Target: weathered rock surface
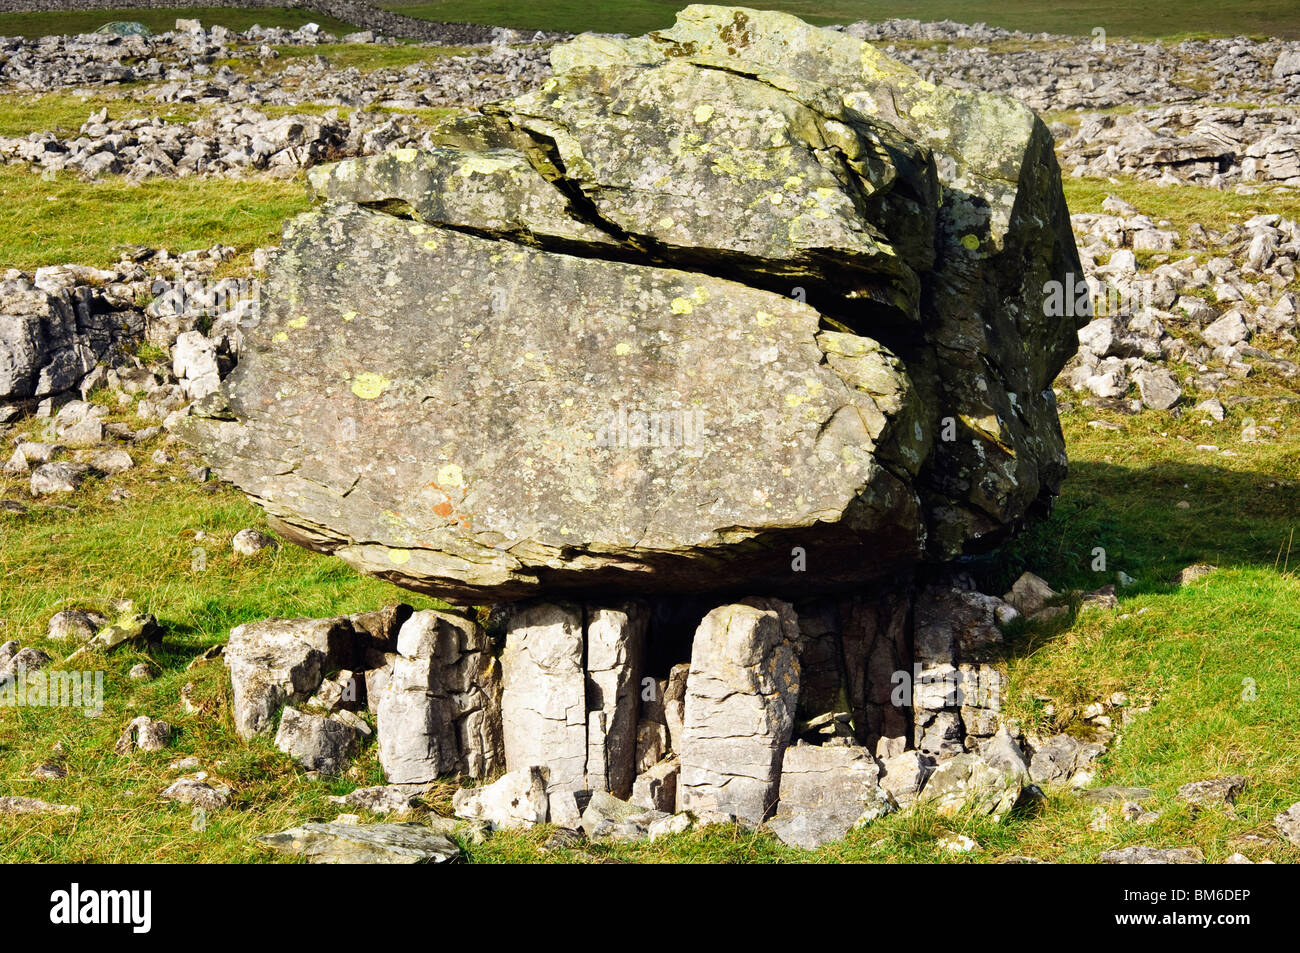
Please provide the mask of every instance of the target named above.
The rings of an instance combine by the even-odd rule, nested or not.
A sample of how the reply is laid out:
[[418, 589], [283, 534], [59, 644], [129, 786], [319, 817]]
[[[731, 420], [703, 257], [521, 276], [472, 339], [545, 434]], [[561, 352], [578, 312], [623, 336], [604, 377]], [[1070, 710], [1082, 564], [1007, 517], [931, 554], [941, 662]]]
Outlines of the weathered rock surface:
[[419, 823], [345, 824], [335, 823], [309, 823], [278, 833], [259, 836], [256, 841], [269, 848], [306, 859], [310, 863], [389, 864], [443, 863], [459, 858], [460, 849], [449, 836]]
[[1099, 858], [1102, 863], [1115, 864], [1201, 864], [1205, 862], [1203, 854], [1199, 848], [1154, 848], [1143, 846], [1135, 846], [1102, 852]]
[[328, 775], [336, 775], [345, 770], [360, 745], [361, 735], [354, 726], [335, 717], [300, 711], [292, 707], [285, 707], [274, 742], [277, 748], [294, 759], [306, 769]]
[[183, 802], [207, 809], [217, 809], [229, 805], [231, 790], [225, 785], [215, 785], [196, 777], [180, 778], [160, 793], [160, 799]]
[[233, 716], [237, 732], [246, 739], [269, 730], [276, 710], [288, 701], [306, 701], [316, 689], [327, 672], [347, 666], [351, 661], [353, 630], [347, 619], [271, 619], [239, 626], [231, 630], [223, 658], [231, 673], [233, 696]]
[[701, 623], [694, 637], [687, 689], [681, 745], [677, 803], [680, 810], [722, 812], [760, 823], [777, 804], [783, 753], [791, 737], [800, 681], [798, 658], [800, 636], [794, 612], [788, 604], [773, 599], [753, 599], [712, 610]]
[[165, 721], [144, 716], [139, 716], [131, 721], [121, 734], [114, 747], [115, 754], [124, 755], [136, 749], [147, 752], [163, 750], [168, 744], [172, 729], [170, 724]]
[[1180, 798], [1191, 806], [1194, 812], [1201, 808], [1218, 807], [1230, 810], [1235, 802], [1237, 795], [1244, 791], [1249, 784], [1249, 779], [1241, 775], [1232, 775], [1188, 783], [1179, 787], [1177, 793]]
[[19, 796], [2, 796], [0, 800], [0, 815], [13, 814], [50, 814], [65, 815], [76, 814], [80, 812], [80, 808], [76, 806], [55, 804], [36, 799]]
[[1293, 846], [1300, 847], [1300, 801], [1274, 817], [1274, 825], [1280, 837], [1287, 841]]
[[632, 788], [631, 802], [645, 810], [652, 810], [672, 813], [676, 809], [677, 799], [677, 786], [680, 773], [680, 765], [675, 761], [662, 761], [637, 776]]
[[879, 768], [866, 749], [852, 746], [815, 746], [799, 744], [785, 749], [780, 778], [780, 801], [768, 825], [786, 845], [811, 849], [842, 839], [853, 827], [868, 823], [897, 809], [897, 805], [879, 782]]
[[378, 702], [379, 759], [391, 784], [428, 783], [447, 773], [484, 778], [504, 765], [501, 722], [501, 671], [490, 651], [487, 636], [476, 623], [447, 613], [424, 609], [411, 615], [402, 626], [397, 639], [397, 655]]
[[590, 840], [636, 841], [650, 836], [652, 825], [666, 821], [674, 815], [668, 812], [656, 810], [647, 810], [640, 806], [617, 798], [607, 792], [598, 791], [593, 793], [581, 816], [580, 828]]
[[1029, 764], [1029, 778], [1037, 784], [1060, 785], [1070, 784], [1076, 787], [1083, 787], [1090, 783], [1092, 776], [1091, 763], [1105, 751], [1104, 746], [1098, 743], [1086, 742], [1067, 734], [1062, 733], [1052, 737], [1036, 747]]
[[926, 754], [942, 760], [968, 750], [977, 752], [983, 740], [993, 736], [998, 729], [1001, 694], [1006, 677], [993, 665], [1003, 644], [998, 615], [1010, 607], [999, 598], [949, 585], [937, 584], [926, 587], [917, 597], [914, 609], [912, 706], [916, 747]]
[[525, 828], [546, 822], [548, 818], [547, 782], [544, 771], [539, 766], [509, 772], [490, 784], [477, 788], [458, 790], [453, 797], [453, 805], [457, 817], [486, 822], [492, 829], [510, 829]]
[[394, 814], [400, 816], [408, 813], [414, 808], [414, 799], [408, 791], [398, 786], [378, 786], [357, 789], [344, 796], [331, 796], [331, 802], [350, 807], [361, 808], [376, 814]]
[[585, 674], [583, 666], [583, 620], [581, 606], [542, 604], [523, 608], [512, 615], [507, 627], [506, 645], [502, 659], [504, 685], [501, 706], [506, 762], [512, 773], [538, 764], [547, 767], [547, 790], [577, 790], [586, 788], [587, 728]]
[[1015, 773], [994, 767], [975, 754], [959, 754], [941, 763], [927, 781], [920, 795], [922, 801], [934, 802], [936, 811], [942, 815], [952, 815], [964, 810], [1001, 819], [1015, 806], [1023, 790], [1024, 778]]
[[607, 791], [619, 798], [630, 794], [636, 772], [637, 716], [640, 700], [640, 666], [648, 619], [645, 607], [634, 605], [589, 609], [586, 615], [587, 740], [586, 774], [589, 788], [594, 791]]
[[[1079, 267], [1047, 128], [1012, 101], [936, 87], [858, 40], [774, 13], [691, 6], [672, 29], [637, 40], [583, 37], [555, 50], [556, 81], [448, 134], [445, 145], [324, 169], [314, 182], [331, 202], [291, 223], [269, 277], [260, 322], [245, 329], [240, 366], [183, 431], [223, 474], [263, 505], [280, 533], [398, 583], [459, 601], [515, 599], [545, 589], [785, 591], [845, 587], [1006, 535], [1052, 498], [1065, 466], [1050, 381], [1075, 348], [1075, 317], [1043, 315], [1041, 288]], [[816, 573], [793, 575], [789, 553], [800, 545], [820, 561]], [[944, 420], [957, 438], [935, 439]]]

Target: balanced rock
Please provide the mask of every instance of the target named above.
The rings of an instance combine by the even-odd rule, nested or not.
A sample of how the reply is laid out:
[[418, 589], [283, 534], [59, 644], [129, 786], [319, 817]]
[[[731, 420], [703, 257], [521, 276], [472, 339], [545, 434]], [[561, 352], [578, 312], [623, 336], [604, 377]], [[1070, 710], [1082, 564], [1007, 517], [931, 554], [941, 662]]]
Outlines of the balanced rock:
[[[447, 127], [426, 151], [409, 149], [321, 168], [311, 179], [323, 205], [288, 223], [236, 370], [176, 431], [200, 447], [218, 472], [262, 505], [279, 534], [402, 585], [458, 602], [505, 602], [546, 591], [801, 593], [842, 589], [1005, 537], [1052, 501], [1066, 465], [1051, 382], [1075, 348], [1082, 317], [1052, 306], [1049, 289], [1081, 274], [1049, 131], [1027, 108], [1001, 97], [936, 86], [857, 39], [772, 12], [692, 5], [671, 29], [635, 39], [583, 36], [554, 50], [555, 78], [540, 89]], [[816, 561], [816, 572], [791, 571], [796, 546]]]

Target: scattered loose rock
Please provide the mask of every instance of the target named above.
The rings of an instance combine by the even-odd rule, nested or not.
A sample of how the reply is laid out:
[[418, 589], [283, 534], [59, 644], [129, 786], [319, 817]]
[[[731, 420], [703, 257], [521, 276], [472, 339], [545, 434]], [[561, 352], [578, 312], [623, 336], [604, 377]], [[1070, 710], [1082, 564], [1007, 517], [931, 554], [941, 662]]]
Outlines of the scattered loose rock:
[[282, 853], [304, 858], [311, 863], [388, 864], [443, 863], [458, 859], [461, 850], [449, 836], [418, 823], [350, 824], [334, 823], [309, 823], [279, 833], [263, 835], [257, 838], [258, 843]]

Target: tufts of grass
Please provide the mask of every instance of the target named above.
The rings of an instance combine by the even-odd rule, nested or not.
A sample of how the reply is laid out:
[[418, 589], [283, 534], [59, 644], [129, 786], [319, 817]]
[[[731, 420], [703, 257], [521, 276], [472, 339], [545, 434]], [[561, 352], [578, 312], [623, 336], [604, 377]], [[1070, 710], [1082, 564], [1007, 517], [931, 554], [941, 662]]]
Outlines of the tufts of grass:
[[434, 46], [411, 44], [386, 45], [364, 44], [344, 44], [340, 43], [311, 46], [277, 46], [279, 63], [284, 64], [301, 59], [311, 59], [319, 55], [335, 69], [355, 68], [363, 72], [385, 69], [399, 69], [414, 65], [429, 63], [437, 59], [465, 55], [473, 51], [469, 48]]
[[67, 174], [46, 178], [20, 166], [0, 167], [0, 198], [8, 213], [9, 225], [0, 241], [0, 265], [27, 269], [68, 262], [104, 267], [118, 260], [123, 245], [165, 245], [172, 250], [202, 248], [225, 242], [245, 253], [258, 246], [277, 244], [282, 221], [308, 208], [309, 200], [303, 183], [265, 178], [224, 179], [202, 178], [160, 179], [134, 183], [117, 176], [88, 182]]

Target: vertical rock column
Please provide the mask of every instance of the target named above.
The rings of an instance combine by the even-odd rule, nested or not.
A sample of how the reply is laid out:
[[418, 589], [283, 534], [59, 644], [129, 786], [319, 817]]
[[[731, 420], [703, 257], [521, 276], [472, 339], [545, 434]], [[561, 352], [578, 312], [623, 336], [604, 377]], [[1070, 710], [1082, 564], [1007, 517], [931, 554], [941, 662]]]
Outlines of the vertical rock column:
[[502, 659], [505, 685], [502, 702], [506, 758], [511, 771], [540, 765], [548, 770], [548, 791], [603, 790], [627, 798], [635, 776], [636, 728], [639, 705], [639, 681], [648, 614], [639, 602], [605, 607], [539, 603], [517, 611], [508, 623], [506, 647]]
[[588, 751], [583, 609], [575, 604], [535, 604], [515, 612], [508, 623], [506, 644], [502, 659], [504, 686], [501, 705], [506, 761], [511, 772], [539, 765], [548, 769], [548, 791], [584, 790]]
[[894, 753], [907, 747], [911, 733], [910, 697], [901, 705], [895, 703], [893, 690], [897, 683], [894, 674], [911, 672], [913, 662], [910, 625], [912, 582], [908, 579], [843, 601], [840, 606], [842, 643], [854, 723], [860, 741], [873, 751]]
[[998, 626], [998, 613], [1006, 608], [1001, 599], [939, 583], [928, 587], [916, 599], [914, 621], [915, 676], [913, 686], [915, 748], [942, 761], [966, 751], [979, 751], [983, 742], [995, 734], [1000, 722], [1000, 698], [1005, 679], [994, 664], [1002, 644], [1002, 634]]
[[777, 802], [783, 753], [791, 737], [800, 685], [798, 620], [791, 605], [774, 599], [752, 599], [714, 609], [702, 620], [694, 639], [684, 710], [678, 802], [679, 810], [724, 812], [756, 822], [763, 820]]
[[586, 774], [589, 788], [594, 791], [608, 791], [621, 799], [630, 795], [636, 771], [637, 725], [640, 696], [641, 662], [649, 614], [641, 604], [632, 603], [610, 608], [588, 608], [586, 623], [587, 702], [588, 706]]
[[377, 711], [380, 761], [391, 783], [426, 783], [446, 774], [456, 773], [481, 778], [500, 768], [503, 757], [500, 715], [501, 681], [485, 632], [472, 621], [448, 613], [426, 610], [414, 613], [400, 628], [397, 643], [397, 656], [378, 700]]

